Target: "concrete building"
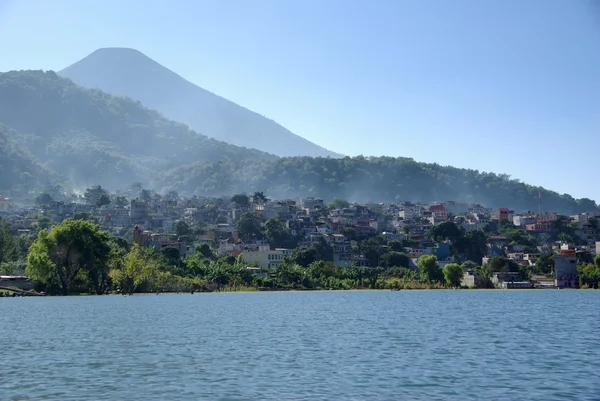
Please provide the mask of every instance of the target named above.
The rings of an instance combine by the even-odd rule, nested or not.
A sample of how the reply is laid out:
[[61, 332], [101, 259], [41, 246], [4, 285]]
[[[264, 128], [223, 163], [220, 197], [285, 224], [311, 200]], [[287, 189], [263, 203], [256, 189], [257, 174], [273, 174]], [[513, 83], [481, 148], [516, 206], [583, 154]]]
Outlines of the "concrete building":
[[508, 221], [509, 219], [509, 209], [507, 208], [498, 208], [493, 211], [492, 216], [492, 220], [501, 221]]
[[470, 271], [465, 271], [463, 272], [463, 276], [461, 280], [461, 286], [472, 287], [476, 285], [477, 281], [477, 274], [475, 271], [469, 270]]
[[555, 285], [560, 288], [578, 288], [577, 259], [575, 250], [561, 250], [559, 255], [554, 256], [555, 272]]
[[291, 257], [292, 250], [280, 248], [273, 250], [269, 249], [268, 245], [262, 245], [264, 246], [247, 247], [241, 253], [243, 260], [247, 263], [255, 263], [262, 268], [275, 268], [279, 264], [283, 263], [285, 257]]
[[145, 219], [148, 214], [148, 206], [146, 202], [142, 200], [138, 199], [133, 199], [130, 203], [129, 217], [133, 220], [138, 220]]

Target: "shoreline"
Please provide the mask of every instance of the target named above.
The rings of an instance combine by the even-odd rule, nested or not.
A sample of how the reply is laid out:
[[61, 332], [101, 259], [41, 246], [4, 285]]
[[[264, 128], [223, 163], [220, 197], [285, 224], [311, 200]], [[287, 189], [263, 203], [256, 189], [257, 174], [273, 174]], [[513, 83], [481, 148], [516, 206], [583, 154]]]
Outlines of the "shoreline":
[[[555, 290], [573, 290], [577, 291], [596, 290], [591, 288], [587, 289], [573, 288], [516, 288], [512, 289], [494, 288], [416, 288], [412, 289], [314, 289], [297, 289], [283, 290], [285, 289], [264, 291], [254, 290], [241, 290], [237, 291], [233, 290], [220, 291], [168, 292], [142, 292], [130, 294], [113, 293], [101, 294], [83, 294], [61, 295], [52, 295], [33, 293], [27, 293], [18, 297], [44, 296], [49, 297], [87, 297], [110, 296], [133, 296], [166, 295], [186, 295], [209, 294], [237, 294], [264, 293], [282, 293], [331, 292], [396, 292], [451, 291], [480, 291], [484, 292], [493, 291], [516, 291], [520, 292], [524, 291]], [[15, 298], [12, 296], [6, 296], [6, 298]], [[13, 289], [10, 290], [14, 292], [20, 292]]]

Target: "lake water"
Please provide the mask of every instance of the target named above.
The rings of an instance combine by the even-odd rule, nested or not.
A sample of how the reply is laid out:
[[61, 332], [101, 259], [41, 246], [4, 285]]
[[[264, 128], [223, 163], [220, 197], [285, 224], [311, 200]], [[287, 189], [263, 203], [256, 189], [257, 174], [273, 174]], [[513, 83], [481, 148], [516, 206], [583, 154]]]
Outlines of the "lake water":
[[0, 298], [0, 400], [365, 400], [482, 400], [600, 400], [600, 291], [540, 290], [469, 291], [390, 291], [250, 293], [22, 298]]

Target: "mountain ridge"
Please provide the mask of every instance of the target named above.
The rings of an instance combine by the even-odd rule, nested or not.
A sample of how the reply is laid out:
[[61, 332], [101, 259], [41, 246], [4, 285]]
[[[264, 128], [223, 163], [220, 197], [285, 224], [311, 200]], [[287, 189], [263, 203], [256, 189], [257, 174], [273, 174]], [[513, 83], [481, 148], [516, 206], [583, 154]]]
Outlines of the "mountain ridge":
[[101, 185], [109, 190], [126, 188], [135, 181], [162, 194], [174, 189], [184, 195], [221, 196], [262, 191], [275, 199], [312, 196], [325, 199], [344, 198], [355, 201], [417, 201], [422, 202], [453, 201], [485, 204], [490, 207], [507, 207], [518, 211], [537, 210], [541, 200], [543, 210], [569, 214], [580, 212], [600, 212], [597, 202], [587, 198], [579, 199], [515, 180], [505, 175], [418, 162], [411, 158], [391, 157], [292, 157], [282, 158], [253, 149], [238, 147], [204, 136], [145, 107], [139, 102], [79, 86], [51, 71], [15, 71], [0, 74], [0, 124], [0, 179], [0, 193], [5, 190], [25, 196], [47, 185], [60, 184], [78, 191], [94, 185]]
[[290, 131], [273, 120], [246, 108], [190, 82], [180, 75], [135, 49], [116, 47], [99, 49], [57, 73], [84, 87], [100, 89], [105, 92], [120, 96], [126, 96], [142, 102], [146, 106], [160, 112], [167, 118], [186, 124], [195, 131], [216, 139], [236, 145], [257, 149], [280, 156], [303, 156], [342, 157], [342, 155], [325, 149]]
[[234, 146], [197, 133], [182, 124], [168, 120], [155, 111], [143, 107], [140, 102], [81, 87], [51, 71], [13, 71], [0, 74], [0, 121], [20, 135], [12, 135], [11, 140], [16, 141], [20, 149], [26, 149], [50, 169], [76, 185], [93, 185], [100, 182], [109, 187], [115, 187], [135, 181], [150, 183], [157, 171], [199, 161], [209, 162], [214, 161], [271, 158], [276, 156], [255, 150]]

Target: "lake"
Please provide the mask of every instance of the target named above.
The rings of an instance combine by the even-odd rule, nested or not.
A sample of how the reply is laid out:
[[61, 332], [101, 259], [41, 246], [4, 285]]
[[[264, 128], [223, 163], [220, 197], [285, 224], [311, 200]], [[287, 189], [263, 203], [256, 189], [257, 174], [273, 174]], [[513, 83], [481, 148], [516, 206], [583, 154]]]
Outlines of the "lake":
[[599, 400], [600, 394], [600, 291], [552, 290], [501, 290], [495, 291], [445, 290], [439, 291], [385, 291], [230, 293], [116, 296], [0, 298], [0, 400], [305, 400]]

